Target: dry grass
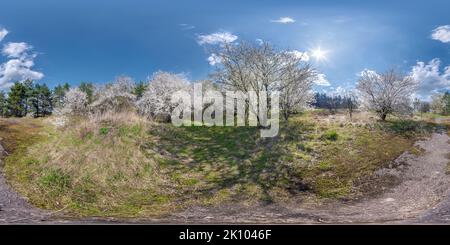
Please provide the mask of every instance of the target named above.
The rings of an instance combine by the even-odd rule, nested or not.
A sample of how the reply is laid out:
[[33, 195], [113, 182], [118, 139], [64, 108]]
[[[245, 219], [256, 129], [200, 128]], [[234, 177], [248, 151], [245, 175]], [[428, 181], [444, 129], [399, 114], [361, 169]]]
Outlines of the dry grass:
[[[245, 205], [254, 205], [261, 202], [285, 202], [300, 196], [311, 195], [323, 198], [348, 198], [365, 193], [360, 181], [371, 176], [374, 171], [386, 165], [406, 150], [412, 150], [416, 137], [423, 135], [417, 124], [394, 121], [379, 124], [369, 115], [356, 115], [351, 123], [342, 115], [331, 116], [310, 112], [293, 118], [282, 126], [279, 136], [271, 139], [260, 139], [258, 128], [244, 127], [174, 127], [169, 124], [150, 123], [133, 113], [109, 113], [86, 118], [71, 118], [65, 127], [57, 128], [46, 123], [37, 131], [42, 132], [37, 140], [29, 143], [6, 159], [6, 173], [16, 188], [38, 206], [51, 209], [65, 208], [71, 215], [92, 216], [136, 216], [143, 217], [164, 215], [194, 205], [218, 205], [225, 202], [238, 202]], [[24, 120], [16, 124], [30, 129], [33, 122]]]

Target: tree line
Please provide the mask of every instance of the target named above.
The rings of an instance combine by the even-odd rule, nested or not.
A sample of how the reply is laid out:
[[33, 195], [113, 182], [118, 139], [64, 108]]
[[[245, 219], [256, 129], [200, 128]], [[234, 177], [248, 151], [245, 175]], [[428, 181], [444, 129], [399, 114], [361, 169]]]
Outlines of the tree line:
[[21, 117], [29, 115], [36, 117], [46, 116], [51, 114], [53, 110], [53, 100], [55, 91], [51, 91], [46, 84], [33, 83], [30, 79], [22, 82], [15, 82], [7, 94], [6, 92], [0, 91], [0, 116], [5, 117], [10, 116]]
[[[220, 61], [211, 75], [211, 80], [197, 82], [208, 88], [221, 92], [228, 91], [245, 92], [252, 91], [277, 92], [280, 96], [281, 114], [286, 121], [293, 114], [309, 107], [322, 108], [335, 112], [339, 109], [346, 109], [351, 117], [354, 110], [359, 108], [377, 113], [382, 121], [390, 114], [411, 115], [415, 112], [432, 112], [450, 115], [450, 93], [448, 92], [432, 96], [432, 103], [412, 99], [420, 81], [415, 81], [411, 76], [392, 70], [381, 73], [367, 70], [362, 73], [354, 91], [339, 94], [313, 93], [313, 86], [318, 73], [304, 58], [286, 50], [278, 50], [268, 43], [256, 45], [242, 41], [241, 43], [225, 44], [214, 52]], [[82, 83], [77, 87], [70, 88], [69, 84], [58, 85], [53, 89], [49, 89], [47, 85], [36, 83], [30, 80], [14, 83], [8, 93], [0, 92], [0, 116], [11, 116], [20, 117], [27, 116], [40, 117], [49, 115], [53, 112], [68, 114], [88, 115], [90, 113], [99, 113], [132, 109], [149, 118], [163, 118], [167, 119], [176, 106], [170, 97], [179, 90], [191, 91], [192, 83], [184, 75], [158, 71], [147, 82], [136, 82], [125, 76], [118, 77], [112, 82], [101, 85], [90, 83]], [[242, 98], [247, 104], [249, 98]], [[204, 103], [205, 108], [211, 105]]]
[[450, 115], [450, 92], [448, 91], [446, 91], [446, 92], [438, 94], [433, 95], [431, 103], [429, 105], [430, 109], [435, 113], [445, 115]]
[[355, 96], [351, 93], [340, 95], [342, 94], [332, 94], [322, 93], [316, 92], [318, 93], [315, 93], [313, 102], [311, 104], [314, 108], [327, 109], [332, 113], [337, 112], [338, 109], [342, 109], [355, 108], [358, 106], [358, 103]]

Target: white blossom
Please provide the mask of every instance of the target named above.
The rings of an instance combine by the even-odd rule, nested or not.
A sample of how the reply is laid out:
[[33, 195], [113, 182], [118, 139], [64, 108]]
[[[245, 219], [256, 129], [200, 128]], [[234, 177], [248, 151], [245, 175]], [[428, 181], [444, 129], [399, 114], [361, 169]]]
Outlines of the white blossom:
[[88, 111], [87, 108], [88, 101], [86, 93], [82, 92], [79, 88], [71, 88], [66, 92], [64, 100], [64, 106], [61, 111], [61, 114], [79, 115], [83, 115]]
[[137, 102], [137, 106], [140, 113], [150, 118], [154, 118], [159, 117], [168, 118], [173, 109], [178, 105], [171, 103], [171, 96], [176, 92], [182, 90], [190, 90], [189, 82], [184, 75], [180, 74], [173, 74], [166, 72], [162, 72], [160, 71], [153, 74], [146, 91], [143, 95], [141, 99]]
[[125, 76], [118, 76], [114, 82], [104, 85], [100, 86], [96, 86], [94, 94], [94, 100], [91, 106], [94, 112], [98, 112], [102, 113], [108, 111], [114, 111], [119, 112], [128, 109], [133, 106], [136, 98], [133, 92], [135, 85], [134, 81], [130, 78]]
[[368, 70], [366, 70], [361, 73], [361, 77], [358, 82], [357, 87], [363, 108], [374, 111], [379, 115], [380, 119], [385, 120], [386, 116], [393, 113], [401, 115], [407, 115], [412, 113], [412, 99], [415, 91], [416, 91], [418, 83], [412, 76], [403, 76], [394, 70], [391, 70], [381, 74]]

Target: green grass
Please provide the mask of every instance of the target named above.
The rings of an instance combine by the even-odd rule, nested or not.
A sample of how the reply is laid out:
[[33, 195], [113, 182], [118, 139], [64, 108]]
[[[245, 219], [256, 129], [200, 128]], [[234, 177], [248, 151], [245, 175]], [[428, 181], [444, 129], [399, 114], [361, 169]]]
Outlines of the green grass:
[[322, 138], [328, 140], [332, 141], [336, 141], [338, 138], [338, 133], [334, 130], [330, 130], [326, 132], [322, 135]]

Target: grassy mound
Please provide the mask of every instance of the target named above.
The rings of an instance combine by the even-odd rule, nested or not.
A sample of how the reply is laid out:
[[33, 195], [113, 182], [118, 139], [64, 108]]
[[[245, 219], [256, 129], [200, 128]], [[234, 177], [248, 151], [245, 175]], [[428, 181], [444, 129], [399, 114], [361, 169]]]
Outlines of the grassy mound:
[[[282, 125], [279, 136], [274, 138], [260, 138], [259, 129], [250, 127], [175, 127], [169, 124], [150, 123], [133, 114], [107, 114], [87, 119], [73, 119], [63, 128], [56, 128], [45, 122], [32, 121], [43, 126], [31, 135], [37, 139], [12, 153], [6, 160], [5, 170], [8, 178], [15, 188], [30, 199], [32, 203], [40, 207], [57, 210], [63, 209], [73, 215], [88, 216], [150, 217], [164, 215], [194, 205], [218, 205], [229, 202], [251, 205], [270, 202], [287, 202], [296, 197], [312, 196], [319, 198], [349, 198], [364, 194], [364, 189], [360, 188], [361, 180], [371, 176], [374, 171], [386, 165], [406, 150], [413, 151], [414, 136], [423, 135], [416, 128], [408, 125], [394, 126], [397, 122], [361, 125], [352, 123], [325, 122], [312, 119], [319, 115], [309, 113], [295, 117]], [[27, 120], [16, 124], [24, 128], [33, 128]], [[404, 127], [409, 130], [408, 136], [395, 131]]]

